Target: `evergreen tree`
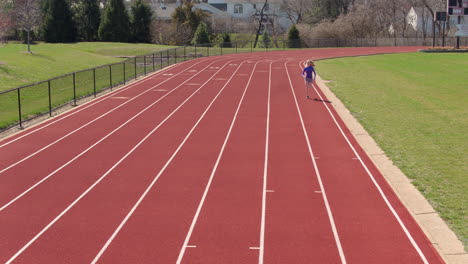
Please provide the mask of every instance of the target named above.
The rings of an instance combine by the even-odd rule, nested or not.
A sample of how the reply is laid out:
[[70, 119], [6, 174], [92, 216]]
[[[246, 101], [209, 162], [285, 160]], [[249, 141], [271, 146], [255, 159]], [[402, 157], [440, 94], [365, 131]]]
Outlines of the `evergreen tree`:
[[230, 48], [232, 47], [231, 38], [229, 33], [223, 33], [221, 36], [221, 46], [226, 48]]
[[134, 42], [143, 43], [151, 43], [151, 29], [150, 29], [153, 13], [149, 5], [141, 0], [136, 0], [133, 5], [131, 9], [132, 17], [132, 23], [131, 28], [132, 26], [133, 40]]
[[171, 15], [171, 21], [174, 26], [176, 31], [185, 34], [185, 36], [179, 36], [178, 42], [182, 41], [185, 42], [185, 39], [193, 39], [193, 35], [202, 20], [208, 16], [208, 14], [197, 7], [195, 10], [193, 4], [189, 0], [185, 0], [183, 4], [177, 7]]
[[69, 4], [66, 0], [45, 0], [43, 7], [44, 12], [44, 16], [42, 32], [45, 41], [54, 43], [59, 42], [73, 42], [77, 40], [77, 32], [76, 27]]
[[109, 0], [105, 8], [98, 31], [99, 39], [103, 41], [118, 42], [128, 42], [130, 39], [130, 23], [128, 14], [125, 6], [122, 0]]
[[76, 17], [78, 22], [78, 28], [79, 34], [83, 40], [88, 41], [94, 41], [98, 39], [98, 31], [100, 23], [101, 17], [100, 19], [101, 14], [100, 13], [99, 4], [98, 0], [83, 0], [77, 4], [76, 13]]
[[201, 22], [197, 28], [195, 32], [194, 36], [191, 43], [194, 44], [208, 44], [210, 43], [208, 30], [207, 29], [207, 25], [203, 22]]
[[299, 48], [300, 46], [300, 35], [298, 30], [294, 24], [289, 28], [288, 34], [287, 47], [290, 48]]
[[268, 48], [270, 47], [271, 39], [268, 33], [268, 30], [266, 28], [263, 30], [262, 39], [263, 46], [264, 48]]

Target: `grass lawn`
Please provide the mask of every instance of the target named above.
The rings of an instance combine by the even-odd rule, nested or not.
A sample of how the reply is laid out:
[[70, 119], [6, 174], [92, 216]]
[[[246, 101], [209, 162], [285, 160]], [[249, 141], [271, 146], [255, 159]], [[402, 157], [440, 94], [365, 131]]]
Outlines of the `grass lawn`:
[[329, 86], [367, 130], [394, 163], [404, 172], [455, 232], [468, 249], [468, 136], [468, 54], [433, 54], [413, 53], [411, 54], [396, 54], [326, 60], [317, 62], [317, 72], [326, 80], [331, 80]]
[[8, 44], [0, 47], [0, 91], [6, 90], [20, 86], [44, 80], [72, 72], [95, 67], [106, 64], [115, 63], [125, 59], [119, 58], [115, 56], [126, 56], [141, 55], [155, 52], [172, 47], [150, 44], [107, 43], [97, 42], [81, 42], [83, 43], [63, 44], [58, 44], [40, 43], [36, 45], [31, 45], [32, 54], [26, 53], [27, 45], [21, 44]]

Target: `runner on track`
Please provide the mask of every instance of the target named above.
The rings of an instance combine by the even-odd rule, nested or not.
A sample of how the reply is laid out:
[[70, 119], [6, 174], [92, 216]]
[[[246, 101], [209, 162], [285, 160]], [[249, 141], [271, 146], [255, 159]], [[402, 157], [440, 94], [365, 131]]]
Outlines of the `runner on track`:
[[[313, 87], [312, 86], [313, 81], [316, 79], [316, 73], [314, 67], [315, 65], [313, 61], [311, 60], [307, 60], [304, 64], [305, 68], [303, 69], [302, 76], [303, 77], [305, 78], [305, 84], [306, 94], [307, 94], [306, 98], [309, 99], [309, 88]], [[312, 74], [313, 72], [313, 76]]]

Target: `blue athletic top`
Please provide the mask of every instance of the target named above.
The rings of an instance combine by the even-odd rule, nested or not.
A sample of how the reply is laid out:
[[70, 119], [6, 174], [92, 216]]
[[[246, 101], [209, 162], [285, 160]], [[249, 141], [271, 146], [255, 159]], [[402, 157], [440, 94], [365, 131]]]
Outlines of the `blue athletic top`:
[[314, 72], [314, 76], [316, 74], [314, 68], [311, 66], [307, 66], [309, 67], [305, 67], [303, 70], [302, 74], [303, 76], [305, 72], [306, 74], [306, 78], [311, 79], [312, 79], [312, 72]]

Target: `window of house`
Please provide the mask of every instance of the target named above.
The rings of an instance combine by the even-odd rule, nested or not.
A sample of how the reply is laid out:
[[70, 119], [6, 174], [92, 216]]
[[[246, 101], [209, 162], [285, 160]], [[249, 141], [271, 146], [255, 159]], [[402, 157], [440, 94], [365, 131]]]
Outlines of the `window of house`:
[[243, 12], [243, 5], [241, 4], [235, 4], [234, 7], [234, 13], [237, 14], [242, 14]]

